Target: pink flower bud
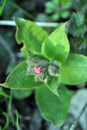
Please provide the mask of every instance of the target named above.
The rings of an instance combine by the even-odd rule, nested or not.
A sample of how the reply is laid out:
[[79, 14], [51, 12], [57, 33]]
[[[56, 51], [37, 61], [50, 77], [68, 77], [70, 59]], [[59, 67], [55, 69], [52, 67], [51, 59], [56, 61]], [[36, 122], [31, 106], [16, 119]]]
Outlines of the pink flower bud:
[[40, 74], [41, 72], [41, 68], [43, 67], [39, 66], [37, 66], [34, 68], [34, 72], [37, 74]]

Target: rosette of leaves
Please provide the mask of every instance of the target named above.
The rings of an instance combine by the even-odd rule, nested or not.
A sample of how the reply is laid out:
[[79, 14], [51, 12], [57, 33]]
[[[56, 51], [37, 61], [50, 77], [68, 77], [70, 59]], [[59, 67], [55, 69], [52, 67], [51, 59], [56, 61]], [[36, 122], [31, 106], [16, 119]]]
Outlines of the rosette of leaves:
[[85, 23], [86, 19], [85, 21], [85, 17], [84, 13], [83, 13], [81, 11], [77, 12], [75, 15], [74, 13], [70, 21], [69, 28], [69, 32], [72, 36], [76, 37], [80, 37], [86, 33], [86, 27]]
[[70, 0], [53, 0], [46, 2], [45, 7], [46, 5], [46, 10], [45, 8], [46, 13], [51, 14], [51, 18], [54, 20], [58, 20], [60, 18], [65, 18], [69, 17], [70, 13], [69, 9], [70, 9], [72, 5], [72, 1]]
[[[79, 84], [83, 82], [87, 81], [87, 57], [79, 54], [69, 54], [70, 50], [69, 43], [66, 32], [66, 23], [61, 24], [58, 28], [57, 28], [49, 35], [48, 36], [47, 32], [33, 22], [28, 20], [26, 20], [19, 18], [14, 18], [16, 25], [17, 29], [16, 33], [16, 37], [18, 44], [23, 43], [23, 46], [21, 50], [24, 55], [25, 59], [25, 60], [18, 64], [12, 71], [8, 76], [6, 80], [2, 85], [8, 88], [17, 90], [24, 90], [31, 91], [31, 89], [35, 89], [36, 94], [35, 95], [36, 101], [44, 118], [48, 120], [53, 122], [58, 127], [62, 125], [68, 113], [69, 105], [72, 96], [72, 92], [67, 89], [64, 84], [74, 85], [75, 84]], [[44, 76], [46, 79], [48, 80], [44, 80]], [[47, 78], [47, 73], [49, 78]]]

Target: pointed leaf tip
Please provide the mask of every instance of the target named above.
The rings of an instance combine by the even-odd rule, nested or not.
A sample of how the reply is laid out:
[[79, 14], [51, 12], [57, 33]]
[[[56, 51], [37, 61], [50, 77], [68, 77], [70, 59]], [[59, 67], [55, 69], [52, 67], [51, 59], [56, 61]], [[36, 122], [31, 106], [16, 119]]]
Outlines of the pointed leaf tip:
[[34, 80], [34, 76], [28, 75], [26, 74], [27, 70], [27, 66], [28, 67], [26, 63], [26, 61], [22, 61], [22, 62], [18, 64], [8, 76], [4, 84], [5, 87], [12, 89], [17, 89], [21, 90], [26, 89], [32, 89], [36, 87], [38, 87], [43, 83], [39, 82], [35, 82]]
[[51, 60], [56, 60], [62, 63], [65, 62], [65, 61], [67, 58], [69, 54], [70, 46], [69, 48], [69, 43], [65, 30], [66, 23], [65, 23], [61, 25], [50, 34], [47, 39], [43, 42], [42, 47], [42, 53]]

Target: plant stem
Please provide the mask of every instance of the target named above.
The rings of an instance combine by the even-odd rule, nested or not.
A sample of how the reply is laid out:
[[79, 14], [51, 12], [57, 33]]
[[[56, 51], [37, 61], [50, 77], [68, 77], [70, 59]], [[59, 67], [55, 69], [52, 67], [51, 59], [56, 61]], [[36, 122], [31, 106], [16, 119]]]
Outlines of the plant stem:
[[6, 123], [5, 124], [3, 129], [2, 127], [2, 130], [6, 130], [8, 128], [10, 120], [9, 122], [9, 119], [8, 114], [5, 112], [3, 112], [3, 116], [4, 115], [6, 119]]
[[19, 124], [19, 116], [17, 110], [16, 112], [16, 126], [17, 130], [21, 130], [21, 128]]
[[87, 106], [87, 102], [86, 102], [80, 114], [73, 124], [71, 125], [70, 130], [75, 130], [76, 127], [80, 118], [84, 112]]
[[10, 1], [12, 6], [17, 9], [24, 13], [28, 18], [34, 19], [34, 18], [31, 14], [27, 12], [22, 8], [15, 3], [11, 0]]
[[[42, 27], [49, 27], [47, 28], [52, 27], [57, 27], [58, 25], [58, 23], [54, 23], [44, 22], [35, 22], [36, 24]], [[14, 21], [6, 20], [0, 20], [0, 25], [3, 26], [16, 26], [15, 22]]]

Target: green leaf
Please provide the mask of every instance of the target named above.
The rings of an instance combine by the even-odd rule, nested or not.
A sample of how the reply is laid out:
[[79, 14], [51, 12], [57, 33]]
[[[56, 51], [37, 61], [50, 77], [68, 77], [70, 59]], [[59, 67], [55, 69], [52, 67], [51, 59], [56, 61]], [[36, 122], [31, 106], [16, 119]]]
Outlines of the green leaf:
[[66, 18], [69, 17], [70, 12], [66, 11], [62, 12], [61, 11], [61, 16], [62, 18]]
[[60, 0], [52, 0], [52, 1], [55, 6], [59, 6], [58, 5], [60, 2]]
[[[61, 0], [61, 4], [62, 8], [67, 9], [71, 8], [72, 4], [72, 1], [70, 0]], [[65, 11], [65, 10], [64, 9], [64, 11]]]
[[31, 89], [39, 86], [40, 84], [41, 86], [41, 82], [34, 82], [34, 76], [31, 76], [30, 74], [30, 76], [26, 74], [27, 70], [27, 66], [26, 61], [24, 61], [22, 62], [16, 66], [13, 70], [9, 75], [6, 80], [6, 82], [2, 85], [8, 88], [15, 89], [23, 90], [27, 89]]
[[[1, 129], [4, 130], [8, 129], [10, 121], [8, 114], [9, 113], [3, 112], [2, 113], [2, 114], [5, 118], [5, 123], [3, 128]], [[1, 128], [1, 127], [0, 126], [0, 128]]]
[[58, 20], [60, 17], [60, 13], [58, 12], [55, 13], [51, 15], [53, 16], [51, 16], [53, 20]]
[[83, 25], [84, 23], [84, 18], [85, 20], [84, 15], [82, 12], [77, 12], [79, 13], [74, 14], [75, 21], [77, 26], [79, 27]]
[[4, 8], [6, 4], [7, 0], [3, 0], [3, 2], [1, 6], [0, 7], [0, 17], [2, 15]]
[[50, 81], [45, 85], [56, 95], [59, 96], [58, 91], [59, 84], [59, 80], [58, 77], [51, 77]]
[[0, 88], [0, 96], [3, 96], [8, 98], [10, 96], [2, 90]]
[[71, 92], [67, 90], [65, 86], [60, 86], [59, 89], [58, 94], [59, 92], [59, 96], [54, 95], [46, 86], [42, 86], [44, 87], [40, 87], [36, 89], [36, 100], [37, 104], [39, 107], [42, 114], [44, 118], [48, 120], [54, 122], [52, 123], [58, 127], [62, 125], [63, 124], [66, 117], [68, 113], [70, 99], [71, 99], [72, 94]]
[[28, 97], [32, 94], [32, 90], [31, 89], [29, 90], [11, 90], [11, 93], [12, 97], [19, 99], [23, 99]]
[[46, 6], [45, 4], [46, 8], [46, 13], [52, 13], [54, 11], [55, 7], [53, 3], [51, 2], [46, 2]]
[[69, 84], [73, 85], [82, 83], [83, 82], [87, 81], [87, 57], [80, 54], [71, 54], [67, 60], [64, 64], [60, 66], [60, 78], [61, 82], [63, 82], [65, 84]]
[[23, 53], [25, 57], [29, 57], [29, 56], [33, 51], [39, 53], [41, 52], [41, 45], [44, 39], [47, 38], [48, 35], [47, 34], [43, 29], [38, 26], [33, 22], [28, 20], [25, 20], [21, 18], [14, 18], [14, 21], [15, 19], [17, 29], [16, 36], [17, 41], [19, 44], [22, 43], [24, 44], [22, 50]]
[[49, 35], [47, 39], [43, 42], [42, 47], [42, 52], [44, 56], [45, 54], [45, 57], [49, 58], [51, 60], [56, 60], [62, 62], [64, 62], [68, 56], [69, 52], [69, 44], [66, 34], [65, 30], [65, 26], [66, 24], [65, 23], [63, 24], [59, 27], [51, 34]]

